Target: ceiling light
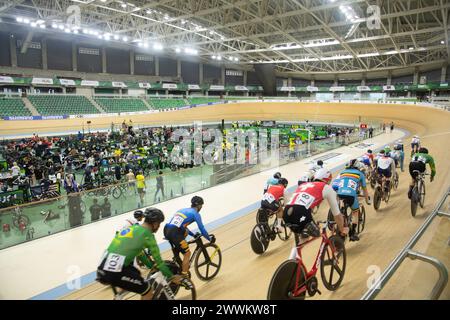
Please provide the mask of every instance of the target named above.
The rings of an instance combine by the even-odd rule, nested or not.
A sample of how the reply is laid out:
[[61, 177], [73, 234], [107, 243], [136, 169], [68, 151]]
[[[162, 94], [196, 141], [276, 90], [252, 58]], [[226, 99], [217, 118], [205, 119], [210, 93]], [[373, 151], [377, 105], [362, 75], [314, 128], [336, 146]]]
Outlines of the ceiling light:
[[233, 60], [233, 57], [231, 57], [227, 58], [231, 61]]
[[217, 58], [214, 54], [212, 57], [213, 61], [214, 60]]
[[238, 62], [236, 61], [238, 61], [240, 60], [236, 57], [235, 56], [234, 61]]
[[146, 12], [147, 14], [151, 14], [153, 12], [151, 10], [147, 10]]
[[254, 63], [253, 59], [252, 61], [251, 59], [250, 63]]
[[181, 51], [181, 49], [177, 47], [176, 50], [175, 48], [176, 53], [180, 53]]
[[117, 40], [120, 38], [118, 35], [114, 35], [114, 39]]
[[187, 22], [185, 20], [181, 20], [181, 24], [183, 25]]
[[103, 36], [102, 35], [98, 35], [99, 40], [100, 39], [103, 39]]
[[37, 20], [36, 23], [38, 24], [42, 24], [46, 21], [42, 20]]
[[57, 28], [58, 28], [57, 24], [53, 23], [52, 22], [52, 26], [51, 24], [52, 28], [56, 29]]
[[445, 41], [443, 40], [439, 43], [444, 44], [445, 44]]
[[16, 20], [17, 22], [22, 23], [24, 19], [21, 17], [17, 17]]
[[76, 28], [73, 32], [75, 33], [73, 34], [78, 34], [79, 33], [77, 29]]
[[66, 28], [64, 30], [65, 33], [70, 33], [71, 32], [70, 29]]
[[57, 27], [61, 30], [64, 30], [64, 25], [60, 25]]
[[107, 0], [101, 0], [101, 2], [105, 3]]
[[144, 45], [140, 42], [138, 42], [138, 47], [142, 47]]
[[35, 27], [38, 25], [34, 22], [33, 21], [30, 25], [32, 26], [30, 27]]
[[126, 8], [127, 5], [124, 3], [122, 3], [121, 6], [122, 8]]
[[44, 24], [42, 24], [38, 26], [42, 29], [45, 29], [46, 27], [46, 25]]
[[128, 40], [128, 39], [125, 35], [122, 40], [125, 42], [129, 41]]
[[163, 49], [163, 45], [159, 43], [155, 43], [153, 46], [153, 49], [156, 50], [161, 50]]
[[148, 43], [144, 43], [143, 46], [144, 48], [148, 48], [149, 47]]
[[87, 29], [83, 29], [83, 33], [86, 34], [88, 34], [88, 30]]
[[409, 47], [409, 50], [413, 50], [414, 48], [413, 47]]
[[23, 21], [23, 23], [28, 24], [30, 23], [30, 20], [26, 18], [24, 18]]
[[219, 54], [219, 56], [217, 56], [217, 60], [220, 60], [218, 61], [222, 60], [222, 58]]
[[211, 36], [214, 32], [213, 31], [209, 31], [209, 33]]

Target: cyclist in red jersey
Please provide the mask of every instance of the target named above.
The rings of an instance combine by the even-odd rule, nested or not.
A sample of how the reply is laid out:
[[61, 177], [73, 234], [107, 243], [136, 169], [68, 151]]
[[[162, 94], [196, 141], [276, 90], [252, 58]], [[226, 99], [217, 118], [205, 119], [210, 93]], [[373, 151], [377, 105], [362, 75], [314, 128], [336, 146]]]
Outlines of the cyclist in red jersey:
[[288, 180], [284, 178], [280, 178], [278, 181], [278, 184], [269, 186], [266, 192], [263, 196], [261, 203], [261, 207], [265, 209], [272, 210], [270, 211], [276, 212], [277, 219], [276, 220], [276, 224], [275, 228], [280, 231], [281, 224], [283, 217], [284, 193], [286, 188], [288, 184]]
[[320, 231], [318, 227], [315, 223], [312, 216], [312, 209], [320, 204], [326, 198], [337, 225], [339, 231], [343, 237], [348, 233], [349, 228], [344, 226], [344, 219], [339, 209], [336, 193], [329, 184], [332, 179], [332, 174], [326, 169], [320, 169], [315, 173], [313, 182], [309, 182], [299, 185], [286, 205], [284, 211], [283, 218], [284, 222], [289, 224], [292, 231], [296, 234], [300, 234], [304, 231], [306, 237], [311, 236], [316, 237], [320, 236]]

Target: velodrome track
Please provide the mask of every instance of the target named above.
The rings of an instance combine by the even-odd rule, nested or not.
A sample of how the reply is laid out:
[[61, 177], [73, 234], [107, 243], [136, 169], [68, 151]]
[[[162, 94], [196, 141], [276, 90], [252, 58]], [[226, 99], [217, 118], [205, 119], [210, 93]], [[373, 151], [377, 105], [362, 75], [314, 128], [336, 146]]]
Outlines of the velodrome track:
[[[408, 105], [333, 103], [238, 103], [197, 108], [179, 111], [146, 115], [106, 118], [92, 118], [91, 128], [108, 128], [112, 121], [118, 123], [131, 118], [134, 123], [175, 124], [201, 120], [205, 121], [236, 120], [306, 120], [331, 121], [367, 119], [375, 119], [388, 122], [394, 121], [396, 126], [420, 135], [423, 145], [427, 147], [435, 159], [437, 167], [437, 177], [433, 183], [427, 182], [428, 192], [424, 209], [419, 209], [417, 216], [412, 219], [409, 208], [410, 203], [406, 196], [409, 175], [406, 171], [400, 174], [400, 185], [387, 206], [383, 204], [378, 212], [366, 207], [367, 220], [365, 229], [360, 241], [356, 243], [347, 243], [347, 270], [341, 287], [335, 292], [328, 292], [319, 280], [319, 287], [323, 295], [317, 295], [312, 299], [359, 299], [367, 289], [366, 283], [369, 276], [367, 268], [374, 265], [383, 270], [403, 247], [423, 222], [449, 185], [450, 165], [448, 161], [450, 133], [450, 113], [437, 109]], [[217, 278], [207, 284], [194, 278], [199, 299], [265, 299], [269, 282], [273, 273], [280, 263], [288, 257], [293, 241], [284, 244], [278, 240], [271, 243], [267, 252], [262, 256], [256, 256], [250, 248], [249, 239], [250, 232], [255, 223], [254, 212], [216, 229], [214, 233], [223, 251], [223, 266]], [[432, 288], [437, 277], [434, 270], [417, 262], [407, 261], [380, 297], [387, 299], [425, 298]], [[29, 133], [32, 124], [32, 132], [55, 132], [69, 130], [80, 130], [83, 119], [37, 121], [0, 121], [0, 135], [11, 134]], [[431, 254], [438, 253], [444, 264], [450, 269], [450, 251], [447, 241], [450, 231], [450, 222], [438, 217], [415, 248]], [[95, 283], [65, 297], [69, 299], [112, 299], [111, 289]], [[303, 251], [309, 267], [317, 250], [318, 242]], [[448, 285], [440, 299], [450, 299], [450, 290]], [[325, 207], [318, 212], [318, 219], [325, 219]], [[409, 140], [405, 138], [406, 154], [410, 153]]]

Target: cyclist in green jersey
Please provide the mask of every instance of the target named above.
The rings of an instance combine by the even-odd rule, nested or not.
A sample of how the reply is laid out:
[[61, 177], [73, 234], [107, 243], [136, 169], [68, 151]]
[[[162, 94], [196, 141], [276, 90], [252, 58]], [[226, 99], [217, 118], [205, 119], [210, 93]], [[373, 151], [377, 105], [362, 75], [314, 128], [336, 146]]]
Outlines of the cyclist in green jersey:
[[436, 173], [435, 163], [433, 157], [428, 154], [428, 148], [420, 147], [418, 153], [413, 154], [411, 161], [409, 165], [409, 172], [412, 178], [409, 188], [408, 194], [408, 198], [411, 199], [412, 190], [414, 186], [415, 182], [415, 178], [419, 175], [415, 171], [419, 171], [420, 173], [424, 173], [426, 169], [426, 164], [428, 163], [430, 167], [431, 171], [430, 182], [432, 182]]
[[158, 230], [160, 225], [164, 220], [164, 216], [161, 210], [154, 208], [147, 208], [144, 214], [144, 223], [141, 225], [136, 224], [122, 230], [117, 234], [103, 255], [100, 264], [97, 269], [97, 280], [102, 283], [118, 287], [130, 292], [135, 292], [141, 294], [143, 300], [150, 300], [153, 296], [152, 283], [144, 279], [138, 269], [133, 266], [133, 261], [136, 258], [148, 268], [152, 268], [153, 264], [143, 250], [148, 249], [155, 262], [157, 267], [163, 274], [167, 278], [176, 283], [181, 282], [181, 276], [177, 275], [174, 276], [161, 258], [159, 249], [154, 234]]

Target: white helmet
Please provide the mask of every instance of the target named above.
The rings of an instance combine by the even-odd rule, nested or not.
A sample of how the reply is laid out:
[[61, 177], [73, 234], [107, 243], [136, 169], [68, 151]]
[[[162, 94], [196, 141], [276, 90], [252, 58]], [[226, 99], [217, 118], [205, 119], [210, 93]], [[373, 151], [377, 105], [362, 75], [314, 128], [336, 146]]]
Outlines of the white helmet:
[[332, 179], [332, 175], [330, 171], [325, 168], [322, 168], [315, 172], [314, 176], [314, 180], [319, 180], [324, 182], [328, 184]]

